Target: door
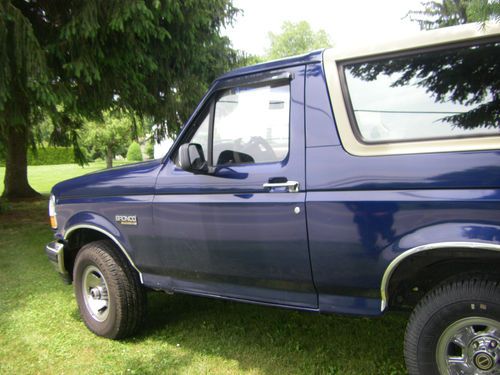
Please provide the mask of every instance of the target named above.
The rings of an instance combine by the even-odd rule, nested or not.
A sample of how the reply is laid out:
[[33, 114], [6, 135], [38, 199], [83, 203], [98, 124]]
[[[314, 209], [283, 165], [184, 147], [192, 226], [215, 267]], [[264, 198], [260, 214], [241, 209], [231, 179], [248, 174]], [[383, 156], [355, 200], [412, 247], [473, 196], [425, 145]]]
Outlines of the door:
[[306, 227], [305, 208], [304, 80], [304, 67], [296, 67], [283, 72], [266, 73], [254, 76], [252, 81], [223, 82], [216, 88], [207, 103], [184, 133], [179, 144], [195, 143], [200, 145], [211, 169], [210, 174], [195, 174], [180, 169], [176, 150], [171, 156], [158, 176], [153, 208], [156, 237], [156, 245], [151, 258], [156, 260], [149, 270], [164, 287], [178, 291], [271, 303], [313, 308], [317, 306], [317, 298], [312, 281]]

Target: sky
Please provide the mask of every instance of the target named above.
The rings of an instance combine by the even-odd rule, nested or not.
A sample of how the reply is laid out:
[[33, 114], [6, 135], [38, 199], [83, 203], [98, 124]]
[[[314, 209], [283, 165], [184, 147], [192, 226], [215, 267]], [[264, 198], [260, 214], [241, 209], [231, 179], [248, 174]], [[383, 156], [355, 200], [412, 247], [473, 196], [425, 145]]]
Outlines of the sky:
[[224, 32], [232, 41], [233, 47], [254, 55], [264, 55], [269, 45], [268, 32], [279, 33], [281, 26], [284, 21], [298, 22], [305, 19], [315, 31], [323, 29], [329, 34], [331, 42], [338, 46], [353, 43], [368, 43], [384, 37], [398, 37], [410, 33], [419, 32], [418, 23], [412, 22], [407, 18], [403, 19], [409, 10], [421, 9], [420, 0], [278, 0], [233, 0], [233, 4], [244, 11], [238, 15], [232, 27], [227, 28]]

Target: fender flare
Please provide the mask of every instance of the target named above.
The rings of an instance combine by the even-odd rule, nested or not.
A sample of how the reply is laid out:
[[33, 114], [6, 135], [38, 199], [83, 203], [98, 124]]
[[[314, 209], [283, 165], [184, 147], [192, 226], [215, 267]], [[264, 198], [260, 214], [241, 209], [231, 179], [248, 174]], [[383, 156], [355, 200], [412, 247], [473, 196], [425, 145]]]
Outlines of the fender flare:
[[141, 272], [133, 261], [128, 252], [121, 242], [111, 233], [106, 229], [96, 225], [85, 223], [80, 224], [76, 224], [65, 229], [63, 240], [67, 242], [71, 234], [78, 230], [83, 229], [87, 229], [94, 230], [101, 233], [105, 235], [117, 245], [117, 246], [133, 268], [138, 272], [141, 283], [143, 285], [143, 276]]
[[436, 243], [432, 243], [419, 246], [410, 249], [400, 254], [390, 262], [390, 263], [386, 268], [382, 278], [380, 290], [381, 298], [381, 311], [383, 311], [387, 308], [389, 296], [388, 293], [388, 288], [391, 277], [401, 262], [407, 258], [418, 253], [434, 250], [447, 249], [453, 248], [458, 249], [476, 249], [479, 251], [491, 251], [500, 252], [500, 245], [491, 243], [471, 242], [440, 242]]

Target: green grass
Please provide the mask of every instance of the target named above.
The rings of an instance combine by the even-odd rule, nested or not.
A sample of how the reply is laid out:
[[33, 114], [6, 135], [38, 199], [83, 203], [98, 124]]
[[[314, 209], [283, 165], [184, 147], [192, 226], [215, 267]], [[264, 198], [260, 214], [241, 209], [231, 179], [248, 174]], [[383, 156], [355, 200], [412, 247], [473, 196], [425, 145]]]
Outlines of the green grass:
[[[79, 316], [72, 287], [63, 284], [44, 255], [43, 246], [53, 238], [46, 219], [46, 200], [27, 203], [12, 203], [10, 210], [0, 215], [0, 374], [201, 374], [390, 374], [405, 373], [402, 348], [406, 314], [391, 313], [379, 319], [357, 318], [314, 314], [180, 295], [169, 296], [158, 292], [148, 294], [148, 314], [143, 329], [133, 338], [123, 341], [113, 341], [97, 337], [87, 330]], [[58, 175], [64, 177], [76, 170], [65, 166], [58, 166], [41, 171], [30, 167], [30, 176], [50, 172], [50, 181], [32, 179], [33, 186], [46, 194]]]
[[[99, 161], [91, 163], [85, 167], [81, 167], [76, 164], [50, 165], [36, 166], [28, 166], [28, 179], [31, 186], [41, 194], [48, 195], [53, 185], [63, 180], [68, 179], [105, 168], [105, 161]], [[4, 187], [4, 179], [5, 167], [0, 167], [0, 195], [2, 194]], [[115, 161], [113, 165], [116, 166], [128, 163], [127, 161]]]

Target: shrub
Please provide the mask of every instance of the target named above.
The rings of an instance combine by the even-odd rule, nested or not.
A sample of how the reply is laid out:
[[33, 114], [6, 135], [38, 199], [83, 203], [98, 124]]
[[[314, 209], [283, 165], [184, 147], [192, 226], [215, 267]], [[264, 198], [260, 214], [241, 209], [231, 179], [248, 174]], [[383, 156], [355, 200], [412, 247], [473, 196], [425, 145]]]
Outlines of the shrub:
[[141, 161], [143, 160], [142, 153], [140, 146], [137, 142], [132, 142], [128, 149], [127, 154], [127, 160], [132, 161]]
[[72, 148], [60, 147], [46, 147], [44, 148], [39, 148], [35, 154], [32, 150], [28, 150], [28, 165], [49, 165], [66, 164], [70, 164], [75, 163], [74, 154]]
[[146, 146], [145, 152], [147, 155], [149, 159], [154, 159], [154, 144], [152, 142], [148, 142]]
[[[68, 164], [72, 164], [76, 162], [74, 158], [73, 148], [59, 147], [39, 147], [35, 153], [29, 148], [27, 159], [28, 157], [28, 165], [45, 165]], [[0, 166], [5, 166], [5, 159], [0, 153]]]

